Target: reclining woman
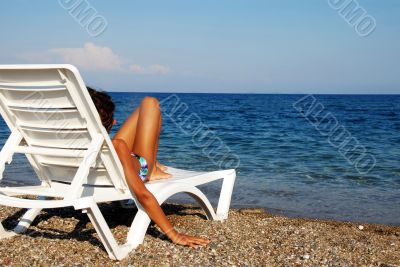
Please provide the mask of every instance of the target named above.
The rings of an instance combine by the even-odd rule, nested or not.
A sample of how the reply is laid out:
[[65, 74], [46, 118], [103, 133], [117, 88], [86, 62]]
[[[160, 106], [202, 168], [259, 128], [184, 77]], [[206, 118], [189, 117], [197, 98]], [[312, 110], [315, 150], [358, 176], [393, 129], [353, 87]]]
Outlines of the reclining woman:
[[[145, 210], [149, 216], [160, 228], [168, 237], [171, 241], [177, 244], [191, 247], [206, 246], [209, 242], [207, 239], [179, 233], [174, 229], [152, 193], [148, 191], [144, 184], [147, 181], [169, 178], [171, 175], [166, 172], [167, 168], [157, 161], [157, 153], [162, 120], [159, 104], [157, 99], [152, 97], [145, 97], [138, 108], [132, 113], [117, 132], [112, 140], [114, 146], [123, 167], [126, 180], [129, 187]], [[109, 133], [116, 121], [113, 117], [115, 108], [115, 105], [108, 94], [89, 87], [87, 88], [100, 116], [103, 125]]]

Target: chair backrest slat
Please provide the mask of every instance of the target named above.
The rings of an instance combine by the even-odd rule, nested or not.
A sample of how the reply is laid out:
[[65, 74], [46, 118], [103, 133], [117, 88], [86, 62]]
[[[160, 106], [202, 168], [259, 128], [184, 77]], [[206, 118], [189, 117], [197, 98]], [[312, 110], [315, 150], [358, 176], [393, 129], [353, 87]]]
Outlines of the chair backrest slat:
[[21, 132], [25, 139], [28, 143], [35, 146], [56, 148], [75, 149], [87, 149], [91, 141], [90, 135], [87, 129], [80, 130], [68, 129], [37, 128], [20, 127]]
[[87, 125], [85, 120], [80, 116], [79, 112], [76, 108], [66, 109], [51, 109], [29, 108], [24, 108], [10, 107], [10, 112], [15, 116], [19, 118], [19, 125], [22, 127], [30, 127], [54, 129], [85, 129]]
[[43, 109], [60, 108], [72, 108], [76, 106], [67, 92], [66, 94], [67, 89], [65, 85], [61, 84], [49, 86], [40, 86], [33, 84], [24, 83], [24, 86], [18, 85], [14, 85], [17, 83], [11, 83], [9, 86], [5, 83], [0, 83], [0, 93], [8, 106], [16, 107], [39, 108]]

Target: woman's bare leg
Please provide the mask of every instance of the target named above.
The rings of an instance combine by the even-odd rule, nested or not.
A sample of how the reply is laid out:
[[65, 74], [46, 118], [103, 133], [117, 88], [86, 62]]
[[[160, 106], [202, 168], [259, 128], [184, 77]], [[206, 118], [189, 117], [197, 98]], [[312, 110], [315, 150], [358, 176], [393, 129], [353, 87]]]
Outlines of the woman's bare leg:
[[150, 97], [145, 97], [141, 103], [139, 108], [129, 117], [114, 137], [114, 139], [120, 139], [124, 140], [133, 153], [137, 154], [145, 158], [148, 164], [149, 174], [147, 178], [150, 180], [166, 178], [170, 177], [170, 174], [164, 172], [161, 168], [157, 168], [156, 161], [157, 163], [157, 155], [159, 138], [161, 127], [161, 114], [158, 101], [157, 99]]
[[[133, 151], [133, 148], [135, 140], [137, 128], [141, 106], [135, 110], [126, 120], [117, 133], [115, 134], [114, 139], [119, 139], [124, 140], [130, 150]], [[163, 165], [156, 161], [156, 165], [161, 171], [165, 171], [167, 168]], [[159, 138], [157, 138], [157, 141], [155, 149], [154, 154], [157, 155], [158, 148]], [[161, 119], [160, 119], [159, 123], [158, 132], [157, 130], [158, 136], [160, 135], [161, 127]], [[157, 109], [159, 109], [159, 105], [155, 105]], [[161, 114], [160, 112], [160, 117], [161, 118]], [[142, 154], [137, 153], [140, 155]]]
[[124, 140], [129, 149], [132, 151], [135, 138], [136, 134], [136, 130], [140, 111], [140, 107], [139, 107], [129, 116], [120, 128], [113, 138], [115, 139], [119, 139]]
[[[167, 170], [167, 167], [162, 164], [161, 165], [157, 159], [156, 164], [157, 168], [161, 171], [163, 172]], [[158, 132], [159, 133], [158, 135], [160, 136], [162, 124], [162, 116], [160, 116]], [[159, 139], [158, 137], [155, 149], [155, 154], [157, 155], [159, 144], [160, 137]]]
[[145, 158], [148, 164], [149, 172], [147, 179], [150, 180], [156, 179], [169, 178], [171, 175], [162, 171], [156, 166], [157, 158], [158, 145], [161, 127], [161, 113], [158, 101], [157, 99], [150, 97], [146, 97], [142, 102], [140, 106], [140, 110], [137, 125], [135, 138], [132, 151], [140, 155]]

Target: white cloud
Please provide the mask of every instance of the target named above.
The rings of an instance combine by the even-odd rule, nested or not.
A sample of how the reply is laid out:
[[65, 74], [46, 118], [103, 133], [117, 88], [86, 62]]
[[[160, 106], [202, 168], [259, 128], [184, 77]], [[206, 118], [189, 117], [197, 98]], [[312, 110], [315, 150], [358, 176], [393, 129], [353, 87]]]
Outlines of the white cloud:
[[83, 48], [61, 48], [51, 49], [49, 52], [60, 57], [64, 62], [69, 63], [88, 70], [122, 70], [122, 65], [123, 61], [118, 55], [113, 52], [111, 48], [98, 46], [92, 43], [86, 43]]
[[96, 71], [100, 70], [113, 71], [126, 71], [137, 74], [165, 75], [171, 72], [170, 68], [167, 66], [159, 64], [155, 64], [145, 67], [138, 64], [128, 64], [130, 63], [124, 60], [110, 48], [105, 46], [98, 46], [94, 43], [88, 42], [83, 47], [73, 48], [55, 48], [42, 52], [26, 53], [19, 56], [19, 58], [25, 61], [39, 63], [69, 63], [86, 70], [92, 70]]
[[158, 64], [151, 65], [147, 67], [144, 67], [140, 65], [134, 64], [135, 65], [131, 65], [129, 68], [130, 71], [136, 74], [150, 74], [165, 75], [169, 73], [171, 71], [169, 67], [167, 66], [162, 65]]
[[142, 66], [135, 64], [133, 66], [132, 64], [129, 68], [130, 71], [134, 73], [141, 74], [145, 72], [145, 70]]

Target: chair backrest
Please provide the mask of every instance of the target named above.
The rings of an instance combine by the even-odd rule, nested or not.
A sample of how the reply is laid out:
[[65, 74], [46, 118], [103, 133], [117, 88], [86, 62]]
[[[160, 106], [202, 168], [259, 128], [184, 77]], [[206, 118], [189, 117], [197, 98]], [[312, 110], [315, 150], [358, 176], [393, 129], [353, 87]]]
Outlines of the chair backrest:
[[[97, 156], [95, 167], [91, 168], [88, 178], [84, 183], [96, 185], [110, 185], [120, 189], [127, 189], [122, 167], [107, 132], [102, 125], [101, 120], [95, 106], [77, 69], [70, 65], [0, 65], [0, 112], [11, 131], [18, 132], [22, 135], [21, 145], [31, 150], [26, 156], [40, 179], [47, 182], [58, 181], [71, 183], [78, 168], [83, 162], [81, 157], [94, 139], [103, 136], [104, 140], [101, 150], [101, 155]], [[42, 152], [48, 150], [48, 153], [32, 153], [32, 148]]]

